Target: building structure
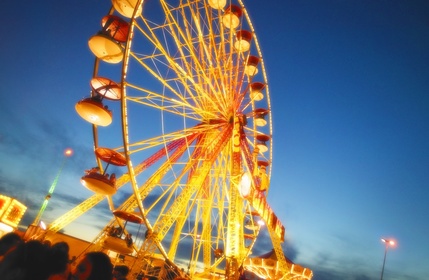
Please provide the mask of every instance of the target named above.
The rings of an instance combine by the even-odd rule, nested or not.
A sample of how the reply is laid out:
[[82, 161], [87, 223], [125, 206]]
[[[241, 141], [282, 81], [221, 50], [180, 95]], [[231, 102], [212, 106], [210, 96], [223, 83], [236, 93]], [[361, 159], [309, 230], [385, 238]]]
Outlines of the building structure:
[[0, 194], [0, 237], [8, 233], [16, 230], [27, 208], [28, 207], [14, 198], [10, 197]]

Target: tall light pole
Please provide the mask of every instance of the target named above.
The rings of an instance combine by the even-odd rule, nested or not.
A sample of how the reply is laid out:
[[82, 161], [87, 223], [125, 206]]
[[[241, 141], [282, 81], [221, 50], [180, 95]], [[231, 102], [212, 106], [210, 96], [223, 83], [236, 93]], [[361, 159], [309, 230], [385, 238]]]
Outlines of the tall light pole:
[[67, 158], [73, 155], [73, 150], [69, 148], [64, 151], [64, 158], [59, 170], [50, 188], [40, 209], [38, 214], [33, 223], [33, 225], [37, 225], [36, 226], [40, 223], [42, 215], [43, 214], [52, 195], [54, 191], [58, 181], [60, 175], [65, 163]]
[[382, 268], [381, 277], [380, 279], [382, 280], [383, 278], [384, 271], [386, 258], [388, 249], [389, 246], [393, 246], [395, 245], [395, 241], [394, 240], [382, 238], [381, 241], [385, 244], [385, 248], [383, 264]]

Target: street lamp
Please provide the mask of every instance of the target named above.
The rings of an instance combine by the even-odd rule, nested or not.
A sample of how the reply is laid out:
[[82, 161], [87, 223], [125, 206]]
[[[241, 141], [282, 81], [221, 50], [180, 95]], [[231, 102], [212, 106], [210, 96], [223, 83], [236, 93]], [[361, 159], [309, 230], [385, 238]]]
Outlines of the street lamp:
[[385, 242], [385, 248], [383, 264], [382, 268], [381, 277], [380, 279], [382, 280], [383, 278], [385, 264], [387, 252], [389, 245], [392, 246], [396, 245], [394, 240], [382, 238], [381, 240], [384, 244]]
[[48, 193], [45, 197], [45, 199], [39, 211], [39, 212], [34, 221], [33, 224], [34, 225], [38, 226], [41, 221], [42, 214], [43, 214], [46, 208], [50, 198], [52, 197], [54, 191], [56, 186], [62, 170], [65, 164], [67, 158], [73, 155], [73, 150], [69, 148], [68, 148], [64, 150], [64, 158], [61, 165], [59, 170], [50, 188]]

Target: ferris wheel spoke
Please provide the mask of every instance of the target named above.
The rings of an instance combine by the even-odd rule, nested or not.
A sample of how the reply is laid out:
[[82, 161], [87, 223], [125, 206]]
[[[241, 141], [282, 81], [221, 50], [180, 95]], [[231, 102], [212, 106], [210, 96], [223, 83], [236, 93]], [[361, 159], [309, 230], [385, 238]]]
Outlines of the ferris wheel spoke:
[[[149, 59], [155, 65], [162, 66], [162, 65], [168, 69], [171, 69], [176, 74], [175, 79], [177, 79], [183, 87], [187, 94], [193, 101], [196, 105], [200, 103], [199, 99], [193, 94], [194, 90], [192, 90], [188, 84], [189, 82], [194, 85], [197, 92], [201, 93], [202, 91], [198, 84], [194, 82], [191, 74], [183, 69], [183, 67], [177, 63], [175, 56], [174, 58], [175, 53], [171, 54], [172, 50], [166, 49], [163, 45], [168, 46], [168, 41], [160, 41], [154, 30], [144, 18], [142, 19], [146, 26], [149, 30], [149, 32], [145, 32], [142, 26], [137, 26], [138, 28], [145, 37], [151, 41], [156, 48], [156, 50], [160, 55], [156, 55], [157, 59], [154, 59], [154, 56], [139, 56], [135, 53], [131, 53], [132, 57], [137, 61], [150, 73], [168, 88], [174, 93], [176, 98], [182, 98], [182, 96], [172, 87], [167, 83], [165, 77], [163, 77], [161, 73], [157, 73], [153, 68], [157, 67], [152, 67], [147, 63], [144, 62]], [[165, 62], [159, 63], [160, 59], [166, 60]], [[177, 49], [173, 48], [176, 53]], [[161, 30], [165, 30], [163, 27]]]
[[[156, 240], [162, 240], [165, 236], [173, 224], [177, 216], [184, 210], [186, 206], [186, 202], [190, 200], [192, 196], [198, 189], [201, 184], [205, 179], [209, 172], [210, 172], [212, 163], [217, 159], [213, 154], [217, 154], [212, 152], [212, 158], [207, 158], [203, 161], [201, 166], [198, 171], [198, 176], [194, 175], [186, 185], [182, 191], [178, 196], [172, 203], [172, 205], [165, 213], [154, 227], [154, 234], [156, 234], [152, 237]], [[220, 152], [227, 142], [226, 140], [230, 134], [231, 131], [225, 129], [219, 136], [216, 140], [214, 148], [216, 151]], [[188, 166], [192, 166], [191, 162]]]
[[[140, 194], [143, 199], [149, 195], [154, 189], [158, 185], [162, 185], [161, 182], [165, 175], [174, 166], [177, 161], [183, 154], [188, 148], [189, 144], [193, 142], [200, 134], [196, 133], [188, 136], [188, 138], [175, 148], [174, 152], [168, 156], [168, 161], [165, 161], [151, 176], [145, 183], [145, 184], [140, 187]], [[182, 171], [182, 175], [183, 177], [190, 168], [195, 167], [193, 163], [187, 165]], [[180, 185], [178, 178], [176, 175], [176, 183], [167, 183], [171, 186]], [[134, 209], [136, 206], [128, 206], [127, 209]], [[139, 170], [138, 168], [135, 169]]]
[[[207, 111], [202, 102], [196, 102], [199, 100], [207, 100], [210, 102], [205, 102], [214, 106], [215, 104], [211, 99], [207, 99], [206, 90], [200, 89], [198, 97], [188, 93], [192, 91], [186, 80], [179, 78], [175, 78], [172, 80], [163, 79], [160, 74], [153, 70], [151, 66], [147, 64], [141, 59], [135, 59], [144, 67], [171, 93], [170, 97], [165, 96], [165, 94], [159, 94], [154, 91], [140, 87], [129, 82], [126, 83], [127, 87], [131, 88], [147, 95], [143, 97], [137, 97], [127, 96], [128, 100], [143, 104], [149, 107], [158, 108], [162, 108], [162, 110], [175, 114], [186, 116], [188, 118], [193, 118], [197, 120], [201, 119], [201, 116], [205, 116], [205, 118], [214, 118], [218, 115], [212, 111], [217, 111], [215, 110]], [[180, 90], [169, 84], [175, 84], [179, 83], [184, 88]], [[200, 88], [202, 87], [191, 80], [194, 88]], [[183, 111], [183, 108], [187, 110], [186, 115]], [[183, 75], [183, 73], [179, 73], [178, 76]], [[223, 110], [217, 110], [220, 112]]]
[[[170, 9], [165, 9], [167, 15], [167, 19], [170, 24], [168, 25], [173, 38], [180, 53], [180, 57], [187, 73], [194, 76], [196, 72], [201, 75], [196, 75], [197, 80], [192, 79], [193, 85], [200, 85], [201, 90], [196, 92], [204, 93], [207, 92], [216, 92], [217, 90], [213, 84], [211, 77], [209, 77], [210, 69], [213, 69], [213, 62], [212, 55], [209, 51], [207, 45], [209, 41], [207, 40], [210, 36], [210, 31], [208, 36], [203, 34], [201, 25], [205, 24], [204, 18], [201, 19], [197, 17], [197, 13], [201, 7], [198, 7], [198, 2], [182, 6], [180, 12], [182, 15], [191, 14], [191, 22], [184, 21], [181, 25]], [[211, 106], [219, 106], [219, 104], [225, 104], [224, 100], [217, 98], [223, 95], [209, 94], [200, 94], [201, 97], [206, 99], [205, 103], [209, 102]], [[183, 19], [187, 19], [184, 15]], [[197, 50], [203, 50], [202, 52]]]
[[[151, 231], [150, 239], [146, 239], [145, 244], [147, 245], [143, 245], [141, 250], [147, 253], [152, 252], [149, 250], [154, 244], [159, 244], [169, 231], [172, 225], [176, 222], [178, 217], [180, 217], [179, 213], [185, 213], [187, 209], [187, 202], [195, 203], [196, 200], [190, 199], [193, 195], [199, 192], [199, 180], [205, 180], [205, 176], [209, 173], [211, 163], [217, 158], [213, 155], [211, 160], [207, 160], [203, 162], [203, 166], [200, 167], [200, 174], [197, 176], [193, 176], [180, 193], [172, 203], [171, 207], [168, 208], [164, 207], [165, 211], [161, 211], [160, 217], [159, 221], [154, 223], [154, 227]], [[217, 149], [222, 149], [227, 142], [228, 131], [220, 133], [222, 137], [215, 138], [217, 142]], [[179, 232], [183, 228], [183, 224], [178, 223], [176, 232]], [[188, 169], [194, 165], [189, 163], [188, 163]]]
[[[201, 115], [207, 115], [202, 108], [195, 107], [188, 103], [183, 103], [182, 101], [172, 98], [167, 97], [162, 95], [151, 93], [150, 95], [143, 97], [127, 97], [128, 101], [137, 103], [144, 106], [149, 107], [163, 111], [163, 112], [184, 117], [191, 120], [201, 121]], [[211, 116], [213, 118], [217, 117], [216, 114], [212, 113]]]
[[[172, 70], [170, 66], [166, 67], [176, 74], [171, 80], [166, 78], [160, 73], [160, 69], [163, 65], [165, 68], [168, 63], [173, 61], [173, 60], [168, 53], [163, 53], [159, 58], [155, 60], [152, 55], [148, 56], [139, 56], [134, 53], [130, 55], [160, 83], [166, 88], [168, 89], [172, 96], [170, 100], [166, 100], [165, 96], [155, 93], [155, 91], [145, 90], [141, 90], [148, 93], [147, 97], [154, 101], [157, 104], [156, 100], [166, 101], [177, 100], [179, 104], [184, 105], [191, 104], [187, 99], [191, 99], [193, 103], [198, 104], [196, 97], [188, 93], [192, 92], [189, 87], [187, 81], [185, 76], [184, 78], [184, 71], [180, 71], [179, 67], [172, 68]], [[169, 83], [173, 83], [177, 83], [176, 82], [183, 86], [182, 91]], [[133, 85], [129, 82], [126, 84], [137, 89], [141, 89], [143, 88], [137, 85]], [[189, 96], [186, 100], [183, 91], [186, 91]], [[160, 61], [160, 58], [164, 58], [167, 62]]]
[[[153, 42], [167, 61], [162, 65], [169, 65], [177, 74], [178, 80], [184, 88], [186, 93], [198, 107], [202, 107], [202, 103], [216, 110], [218, 106], [227, 107], [221, 104], [228, 104], [227, 100], [221, 97], [231, 95], [236, 89], [222, 87], [218, 86], [215, 89], [213, 85], [225, 79], [220, 79], [213, 74], [211, 79], [206, 73], [208, 68], [210, 72], [215, 72], [215, 74], [234, 73], [239, 73], [243, 71], [237, 71], [240, 64], [238, 59], [236, 63], [232, 63], [233, 67], [231, 67], [231, 62], [226, 63], [222, 68], [215, 68], [208, 65], [212, 63], [211, 55], [206, 53], [206, 57], [197, 56], [192, 50], [196, 47], [191, 43], [184, 42], [184, 43], [176, 42], [176, 50], [174, 59], [170, 54], [171, 50], [163, 49], [160, 41]], [[156, 73], [149, 64], [142, 65], [155, 77], [165, 84], [169, 79], [162, 78], [161, 72]], [[168, 34], [173, 34], [176, 29], [180, 31], [180, 25], [173, 30], [172, 27], [178, 25], [174, 23], [166, 25], [171, 30]], [[174, 91], [170, 85], [165, 85], [174, 92], [177, 98], [181, 98], [182, 94]], [[202, 46], [198, 47], [207, 50], [206, 42], [199, 39]], [[181, 60], [181, 65], [189, 67], [194, 66], [191, 68], [183, 69], [176, 61]], [[151, 32], [151, 39], [155, 40], [156, 36], [154, 32]], [[193, 75], [198, 78], [202, 77], [199, 81], [192, 79]], [[192, 95], [192, 91], [198, 94], [198, 99]], [[144, 59], [135, 57], [141, 63]], [[228, 94], [214, 94], [218, 92], [223, 92]], [[172, 36], [177, 41], [179, 36]], [[210, 35], [206, 41], [211, 42]], [[202, 36], [194, 35], [197, 39]], [[181, 55], [177, 56], [177, 52], [181, 52]], [[206, 63], [201, 65], [200, 60]], [[189, 54], [184, 53], [185, 48]], [[192, 88], [189, 87], [188, 82], [192, 85]], [[238, 76], [231, 74], [227, 76]], [[185, 37], [182, 32], [181, 37]], [[131, 55], [136, 56], [133, 52]], [[208, 95], [207, 92], [213, 93]], [[240, 84], [236, 82], [233, 84]], [[217, 110], [221, 112], [224, 110]]]
[[[186, 143], [190, 146], [191, 141], [188, 141], [189, 137], [193, 135], [199, 135], [203, 134], [207, 131], [210, 131], [218, 129], [226, 125], [222, 123], [216, 123], [214, 124], [199, 124], [194, 126], [190, 128], [163, 134], [150, 138], [131, 143], [128, 144], [129, 148], [130, 154], [138, 153], [147, 150], [151, 150], [152, 148], [159, 147], [167, 146], [171, 143], [178, 141], [182, 139], [186, 140]], [[114, 149], [119, 150], [120, 148]]]

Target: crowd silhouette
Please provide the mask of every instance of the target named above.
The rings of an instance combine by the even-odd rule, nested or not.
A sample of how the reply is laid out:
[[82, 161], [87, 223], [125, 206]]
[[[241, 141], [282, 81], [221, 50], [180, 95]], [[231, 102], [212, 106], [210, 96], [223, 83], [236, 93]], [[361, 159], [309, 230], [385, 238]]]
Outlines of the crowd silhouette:
[[31, 240], [25, 241], [16, 233], [11, 232], [6, 234], [0, 238], [0, 279], [5, 280], [107, 280], [125, 280], [130, 268], [124, 265], [119, 265], [114, 267], [109, 257], [106, 253], [99, 251], [86, 253], [72, 270], [69, 255], [69, 245], [65, 242], [60, 242], [52, 244], [48, 241]]

